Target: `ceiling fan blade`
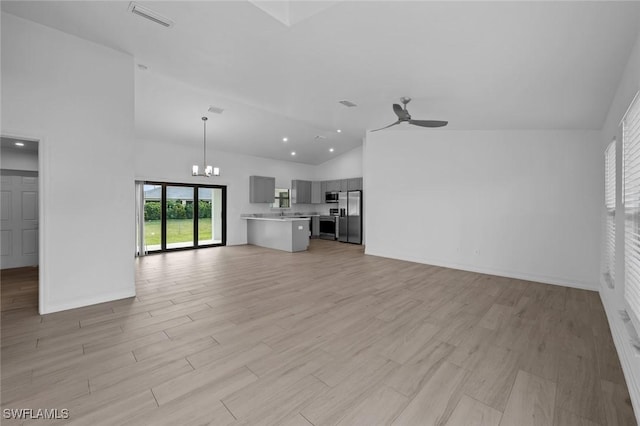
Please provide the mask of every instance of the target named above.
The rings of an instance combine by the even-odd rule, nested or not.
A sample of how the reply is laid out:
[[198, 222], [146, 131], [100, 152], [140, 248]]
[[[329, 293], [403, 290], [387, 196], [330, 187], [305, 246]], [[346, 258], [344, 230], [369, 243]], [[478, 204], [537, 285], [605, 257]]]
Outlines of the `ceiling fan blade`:
[[371, 130], [372, 132], [382, 130], [396, 125], [401, 123], [401, 121], [400, 120], [396, 121], [396, 122], [382, 128], [377, 129], [373, 130]]
[[402, 121], [410, 119], [409, 113], [401, 106], [398, 104], [393, 104], [393, 110], [400, 120]]
[[426, 120], [409, 120], [408, 122], [411, 124], [424, 127], [432, 127], [430, 128], [441, 127], [448, 125], [448, 121]]

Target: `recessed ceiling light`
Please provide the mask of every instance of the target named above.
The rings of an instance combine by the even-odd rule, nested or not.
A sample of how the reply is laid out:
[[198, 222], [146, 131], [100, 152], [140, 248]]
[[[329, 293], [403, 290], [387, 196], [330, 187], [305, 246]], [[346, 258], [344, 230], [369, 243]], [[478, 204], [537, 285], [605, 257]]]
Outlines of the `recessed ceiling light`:
[[15, 144], [14, 142], [15, 146], [23, 147], [24, 145], [24, 143], [22, 142], [15, 142]]
[[330, 152], [334, 152], [334, 148], [330, 148], [329, 151]]
[[296, 152], [291, 152], [291, 155], [294, 156], [296, 155]]
[[341, 129], [337, 129], [337, 133], [341, 133], [343, 131]]
[[288, 140], [288, 138], [287, 137], [283, 137], [282, 141], [285, 142], [289, 141]]

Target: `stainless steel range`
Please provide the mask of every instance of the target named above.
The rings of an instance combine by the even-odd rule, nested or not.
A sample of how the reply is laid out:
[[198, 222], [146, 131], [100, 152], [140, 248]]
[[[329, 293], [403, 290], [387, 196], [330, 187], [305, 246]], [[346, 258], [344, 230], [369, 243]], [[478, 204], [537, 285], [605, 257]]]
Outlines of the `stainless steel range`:
[[321, 215], [319, 219], [319, 237], [323, 239], [336, 240], [338, 239], [338, 230], [339, 208], [330, 208], [330, 215]]

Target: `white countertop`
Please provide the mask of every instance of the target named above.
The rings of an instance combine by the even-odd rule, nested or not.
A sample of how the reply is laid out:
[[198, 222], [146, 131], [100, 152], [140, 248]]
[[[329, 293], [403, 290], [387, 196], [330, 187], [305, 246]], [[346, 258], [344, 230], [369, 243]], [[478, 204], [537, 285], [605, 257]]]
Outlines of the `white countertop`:
[[308, 221], [311, 219], [308, 217], [303, 217], [305, 218], [297, 217], [289, 217], [285, 216], [283, 217], [241, 217], [241, 219], [253, 220], [270, 221], [277, 221], [281, 222], [290, 221]]

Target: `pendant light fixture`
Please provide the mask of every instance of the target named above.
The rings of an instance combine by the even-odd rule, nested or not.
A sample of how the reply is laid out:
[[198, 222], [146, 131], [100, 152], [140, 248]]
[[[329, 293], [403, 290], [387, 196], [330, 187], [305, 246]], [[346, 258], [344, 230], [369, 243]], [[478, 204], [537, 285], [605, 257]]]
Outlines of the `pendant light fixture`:
[[220, 171], [218, 167], [212, 167], [211, 165], [207, 165], [206, 156], [206, 121], [209, 119], [206, 117], [202, 117], [203, 124], [204, 128], [203, 145], [204, 149], [203, 162], [204, 172], [199, 174], [199, 165], [192, 165], [192, 176], [198, 176], [209, 177], [213, 175], [216, 176], [220, 176]]

